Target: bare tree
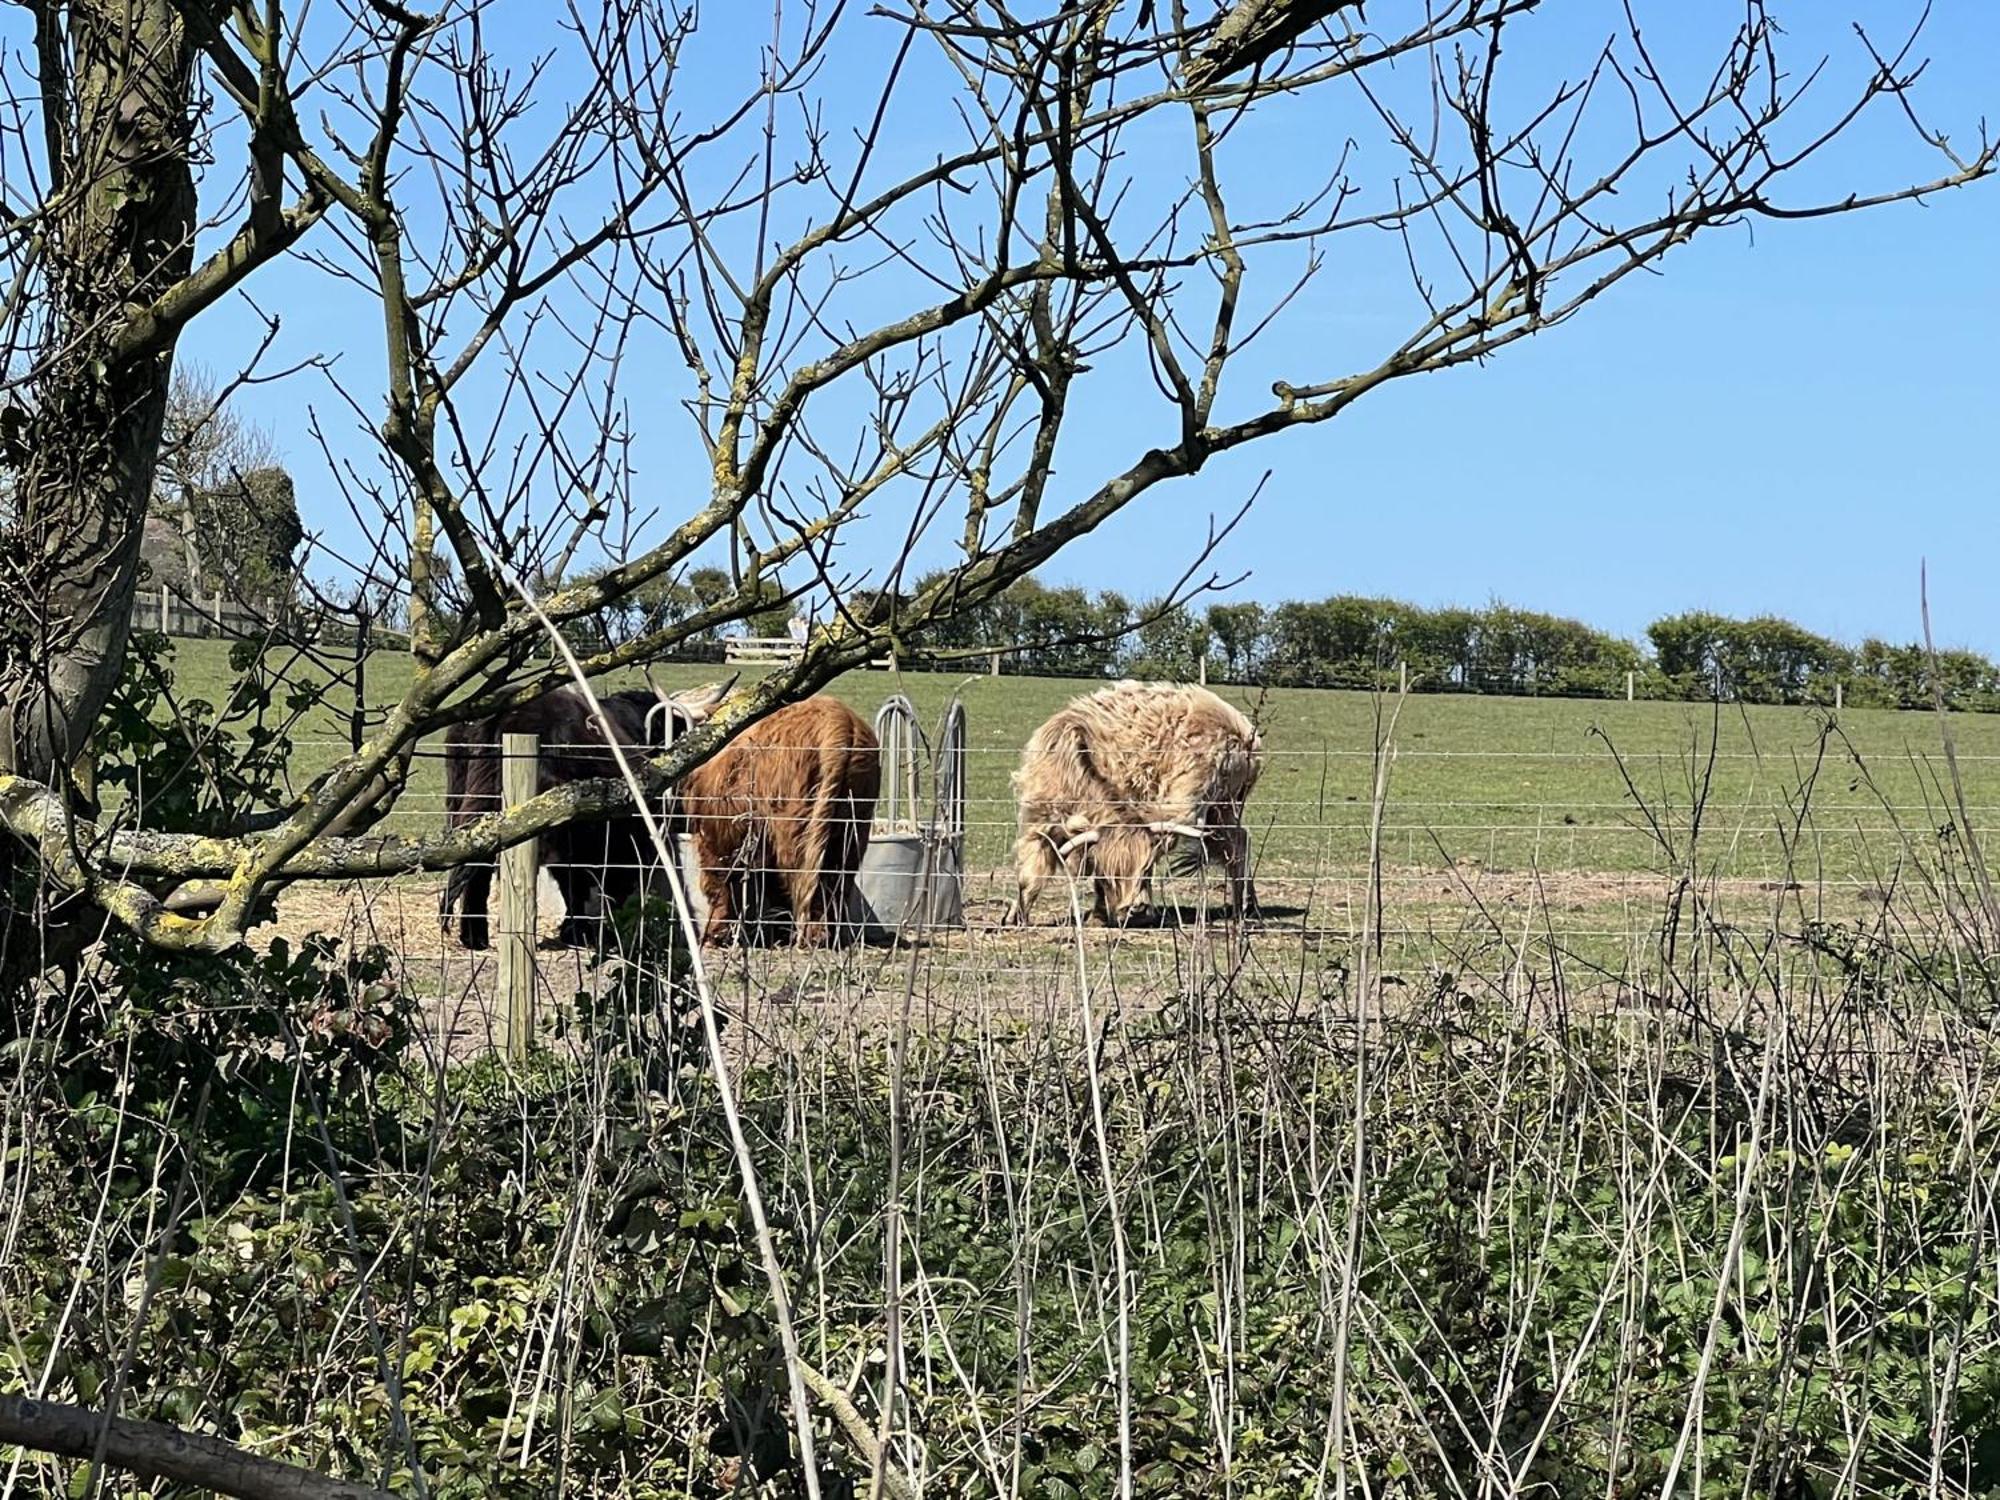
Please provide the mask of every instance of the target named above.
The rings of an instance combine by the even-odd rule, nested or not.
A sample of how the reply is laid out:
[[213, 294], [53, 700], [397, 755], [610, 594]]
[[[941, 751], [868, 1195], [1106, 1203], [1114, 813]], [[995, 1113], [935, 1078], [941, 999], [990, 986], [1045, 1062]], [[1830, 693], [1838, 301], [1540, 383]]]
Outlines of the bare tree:
[[[1961, 149], [1919, 112], [1919, 32], [1882, 47], [1864, 34], [1828, 68], [1790, 57], [1770, 8], [1755, 0], [1711, 32], [1704, 68], [1686, 77], [1657, 61], [1635, 11], [1553, 80], [1531, 0], [1465, 0], [1363, 15], [1343, 0], [1051, 5], [779, 6], [754, 61], [732, 22], [664, 0], [608, 0], [564, 11], [531, 66], [496, 51], [497, 3], [419, 13], [391, 0], [219, 5], [184, 0], [34, 4], [31, 81], [14, 87], [5, 139], [8, 403], [3, 422], [13, 495], [0, 813], [29, 872], [73, 907], [173, 949], [216, 950], [240, 942], [260, 898], [282, 882], [444, 868], [629, 800], [621, 785], [574, 785], [444, 837], [360, 836], [389, 807], [420, 737], [551, 687], [539, 615], [564, 628], [727, 550], [727, 595], [582, 654], [590, 673], [648, 661], [796, 590], [825, 596], [830, 617], [800, 661], [740, 690], [711, 724], [647, 768], [671, 779], [763, 713], [1014, 582], [1102, 523], [1235, 450], [1338, 417], [1381, 385], [1481, 360], [1564, 321], [1701, 233], [1758, 219], [1805, 219], [1922, 197], [1990, 175], [1994, 146]], [[375, 735], [279, 814], [202, 841], [76, 819], [63, 780], [116, 681], [128, 626], [141, 522], [157, 476], [176, 339], [205, 313], [285, 260], [287, 273], [372, 310], [380, 387], [320, 371], [373, 446], [357, 457], [328, 432], [329, 469], [379, 544], [358, 570], [407, 583], [414, 678]], [[1380, 242], [1397, 247], [1408, 289], [1370, 311], [1403, 320], [1352, 362], [1292, 368], [1267, 358], [1259, 337], [1343, 298], [1336, 258]], [[1907, 127], [1904, 176], [1824, 188], [1849, 129], [1873, 114]], [[635, 473], [634, 432], [662, 421], [661, 357], [699, 467]], [[1110, 401], [1150, 435], [1094, 470], [1070, 459], [1067, 436]], [[167, 899], [185, 881], [226, 881], [211, 909], [186, 916]], [[528, 603], [523, 590], [603, 554], [614, 563]], [[906, 566], [950, 547], [951, 563], [903, 598]], [[908, 140], [944, 118], [957, 138], [917, 155]], [[239, 358], [256, 369], [276, 331]], [[869, 95], [834, 85], [873, 72]]]
[[227, 586], [238, 598], [268, 599], [291, 575], [302, 534], [292, 482], [281, 464], [278, 444], [269, 429], [247, 419], [230, 401], [231, 392], [199, 365], [183, 362], [176, 366], [170, 387], [150, 511], [156, 522], [155, 544], [168, 528], [178, 536], [179, 573], [196, 594]]
[[155, 482], [155, 506], [185, 504], [191, 491], [217, 488], [254, 470], [278, 466], [283, 457], [270, 428], [249, 419], [231, 402], [232, 391], [201, 365], [180, 361], [175, 369], [169, 391]]
[[[1534, 0], [1442, 0], [1421, 9], [1325, 0], [1070, 0], [1025, 11], [976, 0], [859, 10], [831, 0], [778, 4], [748, 44], [740, 8], [603, 0], [552, 9], [465, 0], [426, 15], [393, 0], [37, 0], [9, 14], [0, 155], [7, 652], [0, 674], [7, 981], [56, 960], [111, 922], [164, 950], [217, 951], [240, 943], [264, 898], [285, 882], [444, 868], [634, 800], [625, 781], [576, 783], [444, 836], [374, 835], [423, 736], [549, 688], [548, 624], [595, 674], [646, 661], [809, 590], [826, 622], [800, 660], [749, 686], [644, 775], [673, 778], [767, 710], [993, 596], [1110, 519], [1238, 449], [1338, 417], [1383, 384], [1482, 360], [1564, 321], [1701, 233], [1758, 219], [1813, 217], [1920, 197], [1990, 175], [1994, 148], [1959, 149], [1918, 111], [1919, 36], [1859, 41], [1822, 71], [1754, 0], [1715, 27], [1698, 72], [1660, 63], [1633, 9], [1605, 42], [1565, 61], [1541, 54]], [[124, 661], [145, 515], [178, 451], [173, 358], [186, 329], [269, 285], [354, 309], [355, 347], [294, 370], [340, 485], [374, 551], [352, 559], [358, 589], [406, 589], [412, 684], [365, 740], [292, 803], [200, 838], [79, 814], [69, 766], [98, 726]], [[211, 1442], [119, 1420], [117, 1378], [96, 1413], [13, 1400], [0, 1427], [15, 1443], [248, 1493], [331, 1493]], [[1870, 115], [1908, 127], [1902, 176], [1852, 182], [1837, 148]], [[1362, 297], [1381, 335], [1272, 353], [1269, 331]], [[594, 627], [612, 607], [726, 559], [726, 581], [615, 635]], [[882, 1445], [831, 1381], [811, 1390], [894, 1493]], [[1409, 275], [1399, 295], [1335, 274], [1369, 246], [1390, 245]], [[230, 355], [230, 380], [276, 377], [277, 312]], [[1086, 459], [1077, 432], [1115, 404], [1130, 446]], [[661, 464], [637, 439], [669, 418], [683, 423], [686, 465]], [[531, 58], [494, 40], [525, 15], [539, 27]], [[1102, 1113], [1093, 1114], [1105, 1188], [1115, 1198]], [[393, 1410], [399, 1351], [377, 1343]]]

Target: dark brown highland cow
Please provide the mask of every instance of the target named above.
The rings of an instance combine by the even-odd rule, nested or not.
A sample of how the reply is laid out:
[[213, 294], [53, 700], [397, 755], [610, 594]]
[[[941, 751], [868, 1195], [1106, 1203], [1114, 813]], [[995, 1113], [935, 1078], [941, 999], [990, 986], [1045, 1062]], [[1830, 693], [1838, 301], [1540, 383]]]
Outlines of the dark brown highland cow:
[[[736, 680], [731, 680], [668, 696], [650, 688], [601, 695], [601, 719], [581, 690], [569, 684], [492, 717], [450, 727], [445, 738], [446, 828], [456, 828], [502, 809], [502, 737], [513, 732], [540, 735], [537, 793], [585, 779], [616, 778], [620, 772], [609, 741], [638, 750], [650, 737], [664, 743], [706, 720]], [[567, 911], [558, 940], [576, 946], [590, 940], [584, 913], [595, 895], [614, 908], [639, 890], [643, 873], [658, 861], [641, 817], [634, 814], [601, 822], [572, 824], [542, 836], [539, 854], [563, 897]], [[489, 946], [489, 905], [494, 866], [478, 862], [451, 869], [440, 903], [440, 921], [449, 930], [454, 910], [460, 912], [459, 941], [469, 949]]]

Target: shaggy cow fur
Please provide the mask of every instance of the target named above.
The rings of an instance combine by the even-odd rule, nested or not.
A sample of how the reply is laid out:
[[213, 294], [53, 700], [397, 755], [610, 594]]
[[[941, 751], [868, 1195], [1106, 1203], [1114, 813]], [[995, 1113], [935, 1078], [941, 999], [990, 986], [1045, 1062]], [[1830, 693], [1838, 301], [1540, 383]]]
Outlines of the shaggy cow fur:
[[867, 848], [881, 776], [877, 739], [866, 722], [836, 699], [817, 697], [780, 709], [748, 729], [710, 761], [692, 770], [679, 787], [679, 803], [699, 856], [708, 915], [703, 942], [730, 942], [739, 924], [738, 897], [746, 891], [778, 893], [791, 912], [794, 940], [804, 945], [853, 936], [854, 875]]
[[[501, 743], [507, 733], [535, 733], [541, 738], [537, 792], [586, 779], [618, 777], [619, 769], [609, 743], [642, 747], [652, 716], [652, 738], [667, 741], [706, 719], [735, 679], [664, 698], [674, 723], [664, 726], [654, 712], [663, 699], [650, 688], [600, 695], [603, 719], [592, 712], [588, 698], [571, 684], [488, 718], [448, 729], [445, 762], [447, 828], [457, 828], [501, 809]], [[539, 853], [562, 895], [566, 911], [559, 940], [575, 946], [591, 938], [584, 916], [594, 894], [614, 908], [639, 890], [643, 872], [658, 861], [641, 817], [630, 815], [601, 822], [569, 825], [542, 836]], [[469, 949], [489, 946], [489, 905], [494, 866], [480, 862], [451, 869], [440, 904], [441, 923], [449, 930], [454, 909], [460, 912], [459, 941]]]
[[1249, 718], [1203, 687], [1125, 681], [1070, 701], [1032, 735], [1012, 782], [1019, 804], [1019, 837], [1015, 846], [1018, 892], [1011, 916], [1025, 923], [1041, 888], [1060, 872], [1094, 880], [1094, 908], [1107, 922], [1128, 922], [1146, 906], [1152, 867], [1176, 836], [1193, 839], [1203, 855], [1219, 856], [1228, 874], [1233, 902], [1245, 914], [1255, 907], [1242, 809], [1262, 770], [1262, 741]]

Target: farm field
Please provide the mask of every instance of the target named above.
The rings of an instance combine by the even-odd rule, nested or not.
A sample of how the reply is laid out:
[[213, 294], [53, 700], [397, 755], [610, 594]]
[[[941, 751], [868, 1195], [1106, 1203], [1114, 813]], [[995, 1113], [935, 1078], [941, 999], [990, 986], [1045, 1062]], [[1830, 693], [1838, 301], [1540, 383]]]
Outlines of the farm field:
[[[1945, 820], [1946, 775], [1938, 721], [1931, 713], [1849, 708], [1832, 725], [1815, 709], [1413, 694], [1396, 722], [1382, 854], [1389, 865], [1435, 870], [1459, 861], [1498, 871], [1632, 872], [1661, 868], [1661, 838], [1684, 828], [1698, 799], [1704, 803], [1705, 846], [1719, 875], [1763, 880], [1789, 873], [1840, 882], [1883, 879], [1910, 843], [1925, 844]], [[1218, 689], [1259, 720], [1268, 763], [1251, 808], [1261, 866], [1291, 877], [1365, 862], [1375, 747], [1393, 703], [1357, 691]], [[969, 733], [969, 861], [975, 868], [1004, 863], [1014, 820], [1008, 777], [1031, 730], [1068, 698], [1099, 684], [1072, 680], [870, 671], [848, 674], [830, 691], [869, 715], [893, 692], [905, 693], [928, 730], [956, 692], [966, 701]], [[1992, 827], [2000, 807], [2000, 716], [1956, 715], [1950, 723], [1974, 828]], [[308, 714], [293, 730], [292, 780], [301, 786], [346, 750], [346, 719], [330, 704]], [[228, 693], [227, 646], [210, 640], [177, 642], [174, 663], [181, 691], [216, 702]], [[426, 757], [398, 815], [416, 821], [441, 816], [441, 770]], [[384, 652], [368, 668], [372, 703], [389, 704], [407, 682], [407, 659]], [[673, 689], [714, 679], [722, 669], [670, 664], [654, 670], [656, 680]]]
[[[1656, 933], [1672, 878], [1693, 871], [1714, 910], [1747, 927], [1869, 921], [1916, 884], [1909, 871], [1936, 856], [1948, 782], [1934, 715], [1849, 709], [1833, 724], [1818, 710], [1412, 694], [1398, 716], [1382, 834], [1382, 932], [1393, 963], [1496, 970], [1561, 954], [1607, 976], [1627, 972]], [[1296, 934], [1314, 951], [1347, 952], [1365, 931], [1373, 748], [1394, 704], [1360, 692], [1220, 689], [1263, 725], [1268, 765], [1250, 808], [1264, 931]], [[847, 675], [832, 691], [868, 715], [899, 690], [931, 728], [955, 692], [968, 705], [968, 932], [936, 935], [927, 962], [972, 984], [1012, 974], [1035, 993], [1069, 957], [1059, 934], [995, 931], [1013, 886], [1008, 864], [1014, 813], [1007, 779], [1032, 728], [1090, 681], [869, 671]], [[421, 965], [439, 996], [485, 990], [486, 957], [463, 954], [436, 929], [436, 880], [419, 877], [372, 889], [293, 888], [281, 906], [280, 931], [362, 930]], [[1951, 725], [1974, 826], [1984, 829], [2000, 804], [2000, 718], [1956, 716]], [[323, 706], [294, 728], [293, 781], [301, 786], [347, 747], [345, 719]], [[179, 641], [174, 660], [181, 690], [213, 700], [228, 692], [227, 654], [218, 642]], [[442, 821], [441, 762], [423, 757], [391, 824], [414, 832]], [[857, 985], [872, 961], [836, 965], [768, 954], [756, 966], [793, 969], [795, 984], [829, 993]], [[385, 653], [370, 663], [371, 699], [384, 704], [407, 682], [405, 659]], [[1198, 884], [1185, 875], [1161, 878], [1161, 905], [1190, 916], [1199, 906]], [[1122, 963], [1173, 951], [1172, 934], [1121, 934]], [[655, 680], [675, 689], [714, 679], [719, 668], [675, 665], [656, 669]], [[1039, 920], [1058, 925], [1067, 915], [1061, 891], [1048, 893]]]

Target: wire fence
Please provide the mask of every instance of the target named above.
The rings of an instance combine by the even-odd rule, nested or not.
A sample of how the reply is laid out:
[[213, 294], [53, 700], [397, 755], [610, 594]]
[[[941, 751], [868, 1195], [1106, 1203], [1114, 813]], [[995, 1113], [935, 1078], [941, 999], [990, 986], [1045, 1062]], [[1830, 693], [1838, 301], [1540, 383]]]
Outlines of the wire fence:
[[[1190, 943], [1227, 943], [1271, 966], [1342, 967], [1366, 944], [1395, 962], [1424, 966], [1579, 961], [1614, 974], [1656, 942], [1680, 892], [1700, 887], [1705, 920], [1801, 943], [1832, 922], [1863, 932], [1899, 903], [1935, 902], [1968, 855], [1967, 842], [2000, 847], [2000, 755], [1964, 752], [1966, 829], [1940, 769], [1912, 756], [1864, 776], [1743, 750], [1652, 749], [1616, 756], [1605, 748], [1393, 749], [1387, 798], [1378, 812], [1371, 795], [1378, 752], [1353, 746], [1271, 748], [1243, 812], [1256, 905], [1239, 913], [1220, 848], [1150, 813], [1096, 823], [1098, 839], [1136, 833], [1154, 841], [1149, 896], [1130, 925], [1107, 920], [1092, 858], [1069, 849], [1026, 926], [1016, 912], [1018, 812], [1009, 777], [1022, 759], [1018, 744], [968, 744], [949, 840], [936, 837], [929, 766], [874, 806], [816, 808], [784, 795], [737, 807], [679, 788], [659, 798], [698, 931], [719, 892], [733, 920], [712, 960], [750, 993], [875, 993], [892, 963], [921, 962], [932, 983], [970, 995], [1043, 992], [1078, 964], [1079, 941], [1094, 962], [1115, 962], [1138, 991], [1172, 991], [1174, 958]], [[621, 940], [610, 910], [636, 898], [668, 899], [671, 885], [644, 832], [630, 820], [545, 837], [532, 920], [489, 900], [487, 942], [527, 945], [544, 1007], [592, 983], [594, 953]], [[371, 934], [434, 972], [438, 992], [493, 994], [495, 962], [440, 918], [436, 874], [369, 888], [292, 887], [280, 907], [279, 928], [331, 927]], [[386, 823], [392, 831], [420, 835], [503, 810], [509, 799], [492, 789], [447, 794], [441, 760], [427, 759]], [[746, 786], [760, 783], [758, 765], [793, 766], [812, 746], [737, 746]], [[797, 906], [820, 881], [827, 946], [797, 946]], [[556, 747], [568, 774], [616, 775], [616, 764], [602, 748]], [[721, 818], [756, 825], [721, 854], [701, 847], [698, 825]], [[921, 908], [918, 921], [876, 922], [867, 890], [900, 881], [897, 912]], [[786, 854], [806, 846], [852, 850], [849, 863], [801, 864]], [[949, 901], [910, 903], [911, 880], [949, 884]]]

